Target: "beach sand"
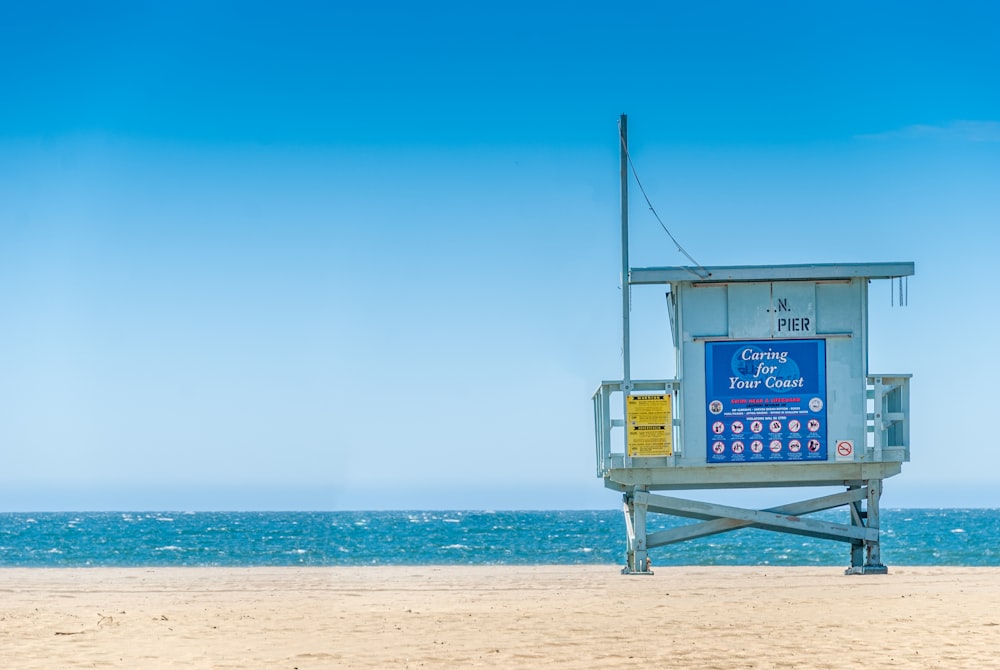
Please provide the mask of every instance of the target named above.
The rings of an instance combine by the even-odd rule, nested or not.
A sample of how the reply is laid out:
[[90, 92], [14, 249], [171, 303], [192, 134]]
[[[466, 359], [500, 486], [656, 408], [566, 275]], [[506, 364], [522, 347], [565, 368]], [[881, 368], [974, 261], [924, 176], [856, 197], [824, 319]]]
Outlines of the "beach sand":
[[658, 567], [654, 576], [621, 576], [615, 566], [480, 567], [424, 566], [349, 568], [0, 569], [0, 668], [300, 668], [614, 668], [987, 668], [1000, 666], [1000, 569], [890, 567], [890, 575], [844, 576], [840, 568]]

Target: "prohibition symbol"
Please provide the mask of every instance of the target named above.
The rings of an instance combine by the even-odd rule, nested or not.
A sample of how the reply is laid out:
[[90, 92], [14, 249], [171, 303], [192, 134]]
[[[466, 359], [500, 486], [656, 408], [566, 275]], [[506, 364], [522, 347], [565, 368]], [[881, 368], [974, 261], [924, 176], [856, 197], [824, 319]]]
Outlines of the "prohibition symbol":
[[837, 443], [836, 448], [838, 457], [844, 457], [844, 458], [852, 456], [854, 448], [853, 441], [843, 440], [838, 442]]

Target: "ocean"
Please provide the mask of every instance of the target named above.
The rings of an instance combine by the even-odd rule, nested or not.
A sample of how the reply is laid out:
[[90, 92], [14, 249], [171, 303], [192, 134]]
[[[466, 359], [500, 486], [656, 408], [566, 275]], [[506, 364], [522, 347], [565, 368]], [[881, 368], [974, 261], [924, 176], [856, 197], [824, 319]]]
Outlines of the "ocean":
[[[622, 512], [615, 510], [587, 511], [439, 511], [319, 512], [134, 512], [0, 513], [0, 567], [307, 566], [446, 565], [624, 564], [625, 528]], [[887, 566], [1000, 566], [1000, 509], [883, 509], [882, 514], [882, 560]], [[743, 528], [730, 533], [650, 550], [653, 565], [704, 565], [844, 566], [850, 563], [848, 544]], [[688, 523], [680, 519], [650, 515], [650, 529]], [[814, 517], [845, 523], [844, 514], [825, 512]]]

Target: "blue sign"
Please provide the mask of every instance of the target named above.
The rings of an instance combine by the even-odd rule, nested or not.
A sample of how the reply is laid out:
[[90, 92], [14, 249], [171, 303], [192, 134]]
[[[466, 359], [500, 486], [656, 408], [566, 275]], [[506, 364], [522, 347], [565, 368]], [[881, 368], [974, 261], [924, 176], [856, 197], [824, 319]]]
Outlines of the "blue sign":
[[799, 340], [706, 341], [707, 463], [738, 463], [827, 460], [826, 382], [825, 371], [825, 339]]

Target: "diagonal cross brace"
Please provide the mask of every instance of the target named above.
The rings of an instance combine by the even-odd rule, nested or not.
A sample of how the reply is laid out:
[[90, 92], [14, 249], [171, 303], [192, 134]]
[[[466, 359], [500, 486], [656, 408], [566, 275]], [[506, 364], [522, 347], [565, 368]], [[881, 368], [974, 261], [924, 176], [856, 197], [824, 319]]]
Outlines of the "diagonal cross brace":
[[650, 511], [691, 518], [710, 520], [705, 522], [657, 532], [647, 535], [647, 547], [654, 547], [721, 533], [745, 527], [755, 527], [775, 531], [846, 542], [863, 541], [878, 542], [878, 529], [832, 523], [810, 519], [803, 519], [800, 515], [850, 504], [865, 498], [866, 493], [862, 488], [849, 491], [763, 510], [752, 510], [640, 492], [635, 493], [636, 502], [645, 502]]
[[[651, 547], [660, 546], [718, 534], [746, 527], [754, 526], [753, 522], [728, 518], [716, 518], [716, 519], [650, 534], [647, 538], [647, 545]], [[771, 508], [764, 511], [785, 515], [801, 515], [851, 504], [853, 512], [853, 503], [865, 498], [864, 490], [853, 490]]]

